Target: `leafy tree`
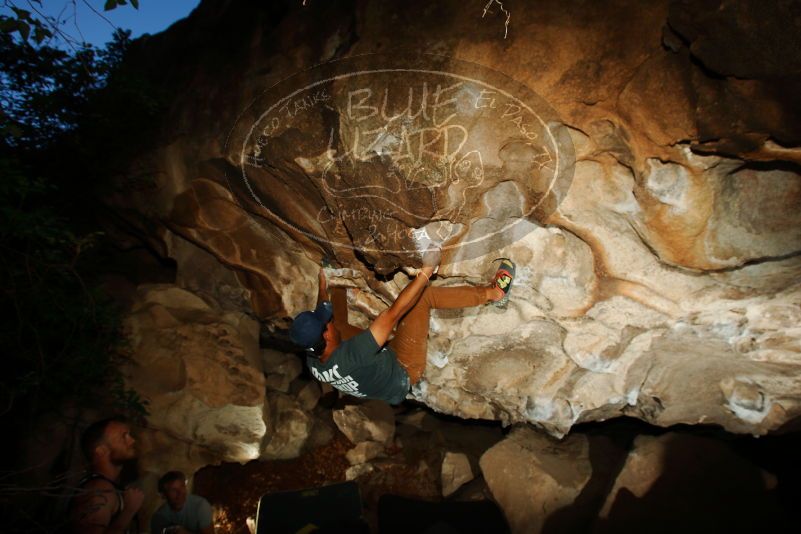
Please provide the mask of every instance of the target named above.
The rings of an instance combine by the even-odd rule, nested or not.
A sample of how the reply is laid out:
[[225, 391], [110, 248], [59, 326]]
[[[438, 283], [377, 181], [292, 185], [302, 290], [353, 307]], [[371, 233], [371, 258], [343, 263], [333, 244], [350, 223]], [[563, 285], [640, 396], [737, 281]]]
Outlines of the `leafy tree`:
[[[16, 9], [0, 18], [0, 348], [0, 421], [5, 429], [14, 429], [9, 453], [3, 457], [4, 483], [0, 489], [0, 505], [4, 532], [54, 532], [65, 519], [55, 500], [42, 498], [60, 492], [69, 466], [69, 450], [49, 471], [52, 477], [45, 487], [32, 488], [29, 467], [17, 464], [17, 449], [25, 436], [32, 435], [36, 422], [51, 414], [62, 418], [62, 407], [110, 406], [135, 417], [146, 415], [146, 402], [125, 386], [119, 366], [126, 357], [126, 346], [120, 329], [121, 313], [99, 287], [112, 245], [101, 230], [95, 215], [103, 209], [96, 197], [125, 166], [144, 140], [154, 138], [152, 129], [164, 100], [144, 78], [124, 67], [130, 43], [130, 32], [118, 31], [103, 50], [82, 44], [59, 48], [57, 21], [43, 19], [35, 9], [42, 2], [30, 0], [31, 11]], [[137, 1], [108, 0], [106, 10], [125, 4], [138, 7]]]
[[[119, 138], [112, 116], [134, 114], [141, 125], [152, 119], [159, 106], [146, 85], [121, 67], [128, 46], [130, 32], [118, 31], [105, 49], [99, 50], [87, 45], [70, 52], [42, 43], [53, 34], [44, 22], [27, 11], [14, 9], [16, 17], [0, 18], [0, 241], [0, 344], [7, 352], [0, 362], [0, 417], [26, 421], [67, 401], [90, 405], [110, 394], [123, 408], [143, 415], [146, 407], [135, 393], [125, 388], [118, 366], [124, 353], [119, 312], [98, 287], [97, 275], [102, 269], [99, 250], [108, 245], [92, 214], [99, 209], [93, 193], [107, 181], [110, 169], [121, 164], [127, 152], [110, 157], [98, 149], [111, 138]], [[108, 0], [106, 10], [126, 4], [126, 0]], [[126, 151], [135, 149], [136, 143], [127, 143]]]
[[[17, 450], [25, 437], [34, 434], [37, 422], [54, 415], [63, 421], [62, 407], [109, 407], [137, 418], [146, 415], [146, 404], [135, 391], [126, 388], [120, 369], [127, 350], [120, 327], [121, 313], [100, 288], [100, 277], [108, 271], [107, 260], [117, 250], [101, 230], [96, 215], [104, 209], [97, 197], [112, 186], [112, 177], [121, 174], [144, 143], [156, 142], [156, 119], [167, 100], [141, 75], [127, 67], [124, 60], [129, 51], [131, 33], [118, 30], [109, 44], [100, 49], [65, 39], [57, 21], [44, 18], [39, 9], [42, 0], [29, 0], [30, 11], [16, 8], [0, 18], [0, 348], [0, 421], [5, 429], [13, 429], [10, 451], [2, 460], [3, 482], [0, 488], [0, 508], [4, 532], [55, 532], [64, 524], [64, 511], [52, 497], [62, 493], [70, 468], [70, 452], [64, 449], [56, 463], [47, 467], [47, 482], [30, 474], [36, 466], [19, 465]], [[105, 10], [129, 4], [138, 9], [137, 0], [106, 0]]]
[[[32, 38], [36, 45], [40, 45], [47, 39], [53, 38], [57, 34], [64, 35], [59, 27], [59, 21], [45, 15], [38, 9], [43, 8], [42, 0], [28, 0], [28, 5], [33, 11], [20, 8], [12, 3], [7, 5], [15, 16], [0, 13], [0, 32], [11, 35], [16, 32], [23, 42], [27, 42]], [[110, 11], [118, 7], [127, 5], [129, 1], [131, 6], [138, 10], [139, 4], [138, 0], [106, 0], [104, 4], [104, 11]], [[75, 8], [73, 0], [73, 10]]]

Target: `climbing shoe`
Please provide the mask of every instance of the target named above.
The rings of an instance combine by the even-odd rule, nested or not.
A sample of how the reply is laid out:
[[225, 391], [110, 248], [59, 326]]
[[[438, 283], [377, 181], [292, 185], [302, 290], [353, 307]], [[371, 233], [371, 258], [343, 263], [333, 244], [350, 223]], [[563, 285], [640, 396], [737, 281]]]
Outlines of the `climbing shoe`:
[[503, 291], [504, 295], [501, 299], [492, 303], [495, 307], [505, 308], [509, 299], [509, 295], [515, 274], [515, 264], [509, 258], [498, 258], [492, 261], [501, 261], [501, 262], [493, 278], [493, 285], [499, 288]]

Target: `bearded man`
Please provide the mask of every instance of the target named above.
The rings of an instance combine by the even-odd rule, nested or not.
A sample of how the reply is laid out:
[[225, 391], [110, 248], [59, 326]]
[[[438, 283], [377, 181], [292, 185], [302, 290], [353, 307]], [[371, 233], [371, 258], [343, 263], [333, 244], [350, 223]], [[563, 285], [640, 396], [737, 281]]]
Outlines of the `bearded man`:
[[134, 438], [131, 433], [130, 425], [124, 418], [112, 417], [94, 423], [85, 430], [81, 440], [82, 450], [89, 464], [88, 473], [79, 484], [80, 490], [71, 503], [70, 517], [74, 532], [84, 534], [128, 533], [132, 521], [144, 501], [144, 494], [141, 489], [134, 487], [123, 487], [120, 483], [120, 475], [125, 463], [137, 457]]

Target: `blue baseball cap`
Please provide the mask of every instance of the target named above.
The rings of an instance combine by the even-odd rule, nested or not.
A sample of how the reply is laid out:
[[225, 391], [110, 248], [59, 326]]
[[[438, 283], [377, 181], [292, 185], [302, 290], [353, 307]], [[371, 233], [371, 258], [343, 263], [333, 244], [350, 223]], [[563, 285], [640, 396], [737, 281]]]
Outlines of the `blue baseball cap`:
[[333, 313], [332, 306], [329, 301], [324, 301], [318, 305], [314, 311], [305, 311], [299, 314], [294, 319], [289, 334], [292, 341], [297, 345], [305, 349], [309, 349], [316, 346], [322, 339], [322, 335], [328, 322], [332, 319]]

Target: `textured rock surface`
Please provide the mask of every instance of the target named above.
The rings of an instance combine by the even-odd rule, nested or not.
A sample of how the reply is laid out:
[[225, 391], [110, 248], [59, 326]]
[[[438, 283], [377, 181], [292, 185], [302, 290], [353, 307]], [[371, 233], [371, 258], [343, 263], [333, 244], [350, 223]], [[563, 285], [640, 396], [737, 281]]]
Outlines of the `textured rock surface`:
[[346, 470], [345, 476], [346, 480], [354, 480], [358, 478], [363, 476], [368, 475], [373, 472], [375, 468], [372, 464], [366, 463], [361, 464], [353, 465]]
[[387, 445], [392, 441], [395, 431], [395, 425], [394, 414], [391, 407], [382, 401], [371, 400], [358, 404], [348, 405], [333, 412], [333, 419], [339, 429], [352, 443], [357, 444], [364, 441], [372, 441]]
[[786, 520], [775, 487], [776, 477], [762, 470], [738, 452], [737, 442], [669, 431], [659, 436], [639, 435], [633, 438], [629, 451], [604, 435], [573, 433], [561, 443], [531, 429], [522, 427], [512, 431], [505, 439], [487, 451], [481, 458], [481, 470], [492, 493], [506, 515], [513, 532], [627, 532], [640, 530], [644, 524], [656, 532], [758, 530], [762, 524], [769, 531], [781, 531]]
[[723, 515], [736, 503], [721, 503], [721, 495], [741, 498], [743, 505], [748, 506], [766, 489], [771, 489], [776, 483], [775, 477], [760, 470], [732, 452], [724, 445], [714, 440], [679, 434], [665, 434], [658, 437], [641, 435], [634, 440], [633, 448], [615, 482], [599, 515], [603, 519], [608, 518], [618, 498], [623, 502], [627, 499], [644, 501], [649, 492], [660, 492], [662, 487], [671, 484], [666, 478], [680, 479], [687, 490], [680, 498], [687, 499], [686, 509], [695, 500], [694, 506], [699, 506], [699, 499], [706, 501], [717, 501], [721, 509], [717, 512], [709, 510], [710, 516]]
[[446, 452], [442, 462], [441, 473], [442, 495], [446, 497], [457, 491], [460, 487], [474, 478], [469, 459], [466, 454], [460, 453]]
[[296, 355], [283, 353], [270, 349], [261, 350], [262, 360], [262, 367], [266, 375], [266, 384], [267, 388], [285, 393], [288, 393], [292, 382], [301, 374], [303, 365], [300, 359]]
[[481, 457], [480, 464], [483, 475], [495, 499], [503, 509], [513, 533], [540, 532], [548, 516], [558, 510], [572, 504], [590, 478], [592, 471], [589, 458], [588, 441], [584, 435], [573, 434], [560, 443], [528, 428], [519, 428], [512, 431], [506, 439], [491, 448]]
[[265, 419], [268, 423], [268, 427], [260, 457], [264, 459], [289, 459], [299, 456], [311, 433], [314, 422], [310, 414], [304, 409], [299, 401], [286, 394], [271, 391], [267, 396], [267, 402], [265, 408]]
[[[263, 412], [265, 398], [264, 383], [258, 352], [258, 322], [238, 312], [225, 312], [187, 291], [171, 285], [146, 285], [138, 287], [136, 300], [125, 324], [129, 339], [131, 360], [127, 371], [129, 384], [149, 401], [146, 427], [139, 433], [140, 469], [152, 485], [166, 471], [178, 469], [190, 475], [202, 466], [223, 461], [242, 462], [257, 458], [266, 429]], [[155, 509], [157, 496], [152, 494], [146, 509]]]
[[773, 531], [781, 531], [781, 512], [769, 490], [776, 486], [776, 478], [737, 454], [721, 441], [683, 434], [669, 433], [659, 436], [640, 436], [635, 439], [633, 448], [615, 481], [600, 512], [596, 531], [602, 532], [620, 532], [636, 529], [645, 522], [658, 524], [661, 531], [685, 531], [734, 530], [749, 531], [762, 528]]
[[[408, 215], [388, 217], [406, 229], [421, 226], [407, 213], [440, 219], [458, 230], [460, 243], [515, 222], [514, 239], [484, 242], [483, 256], [447, 250], [439, 284], [477, 283], [491, 274], [490, 260], [502, 255], [516, 259], [519, 275], [508, 309], [482, 308], [437, 314], [432, 320], [428, 370], [413, 396], [437, 410], [462, 417], [531, 422], [559, 436], [575, 423], [628, 415], [659, 424], [712, 422], [733, 431], [762, 434], [801, 413], [801, 256], [801, 126], [799, 104], [799, 17], [792, 4], [718, 1], [699, 3], [676, 1], [600, 3], [550, 1], [512, 6], [507, 37], [498, 9], [481, 19], [482, 7], [451, 1], [302, 3], [288, 0], [263, 7], [207, 0], [187, 20], [136, 45], [131, 60], [176, 97], [164, 119], [162, 145], [133, 163], [130, 176], [153, 175], [153, 187], [111, 195], [107, 201], [178, 263], [179, 283], [232, 309], [250, 309], [272, 329], [286, 328], [289, 318], [314, 303], [317, 260], [330, 255], [344, 268], [334, 282], [351, 286], [351, 321], [365, 326], [408, 280], [397, 268], [404, 257], [331, 245], [337, 239], [357, 247], [386, 237], [374, 223], [389, 206], [388, 198], [333, 198], [331, 184], [319, 178], [320, 163], [332, 158], [327, 141], [308, 137], [306, 128], [336, 124], [332, 147], [351, 146], [360, 119], [319, 105], [307, 112], [263, 149], [264, 162], [253, 167], [255, 192], [241, 181], [242, 147], [225, 141], [240, 137], [261, 111], [247, 107], [268, 87], [319, 62], [398, 48], [414, 48], [493, 68], [536, 92], [559, 114], [554, 130], [568, 130], [573, 148], [572, 182], [531, 215], [524, 210], [540, 192], [529, 148], [475, 127], [467, 133], [494, 150], [485, 153], [484, 175], [473, 173], [479, 163], [464, 154], [450, 187], [395, 194], [389, 200]], [[335, 169], [348, 184], [386, 189], [388, 162], [376, 153], [352, 164], [337, 158]], [[153, 357], [153, 386], [170, 392], [182, 380], [173, 363]], [[384, 243], [410, 245], [401, 232]], [[275, 213], [300, 227], [276, 222]], [[319, 216], [333, 211], [340, 215], [329, 221]], [[395, 273], [380, 281], [375, 273]]]
[[366, 463], [382, 454], [384, 450], [384, 444], [372, 441], [365, 441], [359, 443], [352, 449], [347, 452], [346, 456], [351, 465], [356, 465]]

